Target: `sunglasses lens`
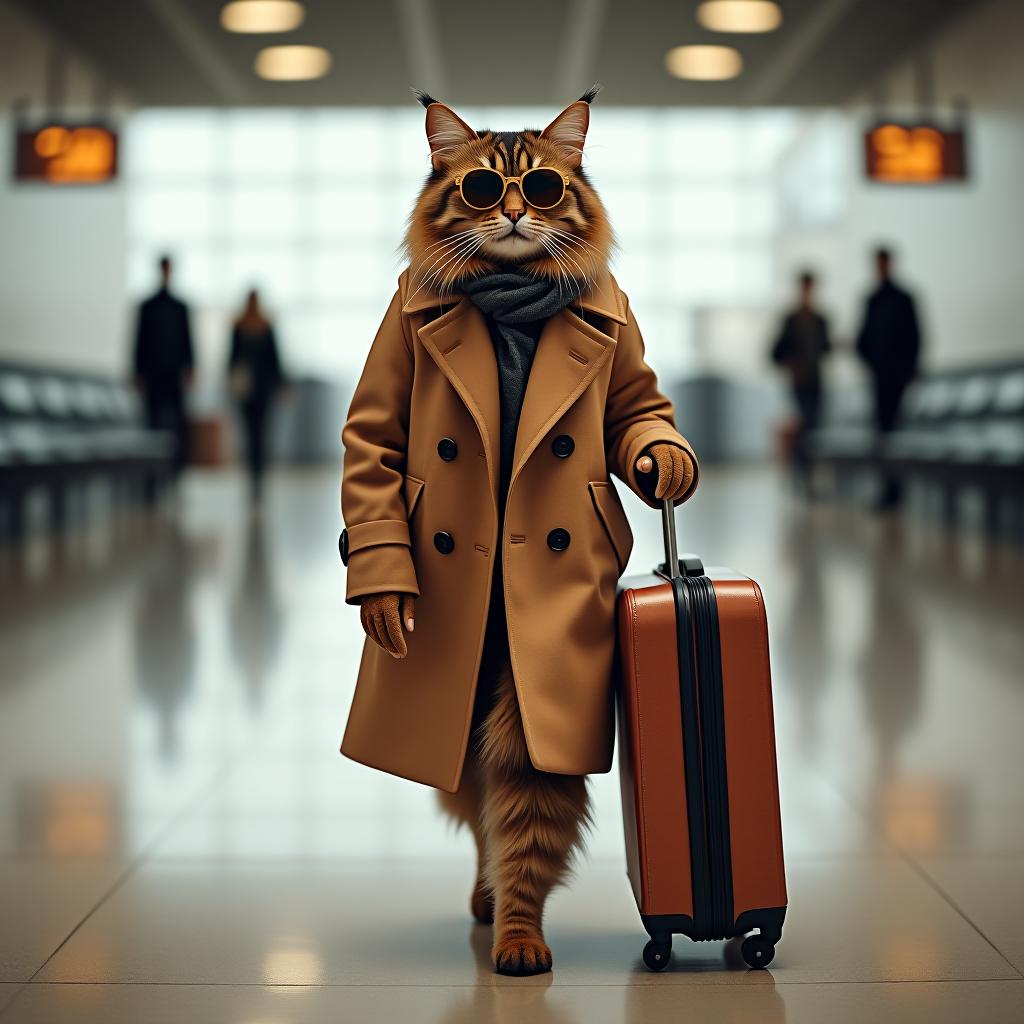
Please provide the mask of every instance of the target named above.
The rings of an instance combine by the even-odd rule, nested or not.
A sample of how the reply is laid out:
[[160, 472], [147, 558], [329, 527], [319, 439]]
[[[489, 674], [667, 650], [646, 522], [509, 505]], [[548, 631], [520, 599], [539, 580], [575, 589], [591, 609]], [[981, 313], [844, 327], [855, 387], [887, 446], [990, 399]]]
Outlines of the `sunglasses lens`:
[[496, 171], [480, 168], [468, 172], [462, 179], [461, 187], [463, 199], [470, 206], [479, 209], [487, 209], [495, 205], [501, 198], [503, 187], [503, 181], [501, 177]]
[[529, 204], [540, 209], [550, 208], [558, 204], [564, 197], [564, 184], [562, 175], [554, 170], [546, 168], [538, 168], [528, 172], [523, 181], [523, 189], [524, 197]]

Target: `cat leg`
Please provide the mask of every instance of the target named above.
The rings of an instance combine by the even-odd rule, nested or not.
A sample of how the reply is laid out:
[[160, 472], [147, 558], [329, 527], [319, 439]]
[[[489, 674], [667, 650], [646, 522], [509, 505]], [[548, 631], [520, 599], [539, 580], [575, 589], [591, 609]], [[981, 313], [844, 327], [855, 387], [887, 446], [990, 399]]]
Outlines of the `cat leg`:
[[487, 845], [486, 874], [495, 898], [495, 929], [492, 959], [498, 973], [516, 975], [538, 974], [551, 970], [552, 953], [544, 940], [542, 924], [545, 902], [551, 890], [566, 878], [573, 853], [578, 848], [589, 819], [585, 777], [539, 772], [530, 762], [511, 670], [507, 666], [498, 680], [494, 704], [483, 725], [480, 740], [481, 765], [483, 773], [483, 828]]
[[454, 793], [438, 791], [438, 802], [443, 812], [459, 826], [465, 825], [469, 828], [475, 840], [477, 855], [477, 868], [476, 879], [470, 901], [471, 914], [479, 923], [488, 924], [493, 922], [494, 906], [493, 895], [485, 880], [484, 870], [485, 852], [482, 818], [483, 792], [480, 767], [472, 745], [466, 756], [459, 790]]

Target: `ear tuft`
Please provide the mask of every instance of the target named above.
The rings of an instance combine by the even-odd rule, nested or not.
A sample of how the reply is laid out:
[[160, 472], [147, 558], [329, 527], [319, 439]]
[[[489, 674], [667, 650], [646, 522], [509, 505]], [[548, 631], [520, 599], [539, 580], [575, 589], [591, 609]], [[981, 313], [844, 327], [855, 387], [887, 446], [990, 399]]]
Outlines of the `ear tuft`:
[[570, 167], [576, 168], [581, 163], [586, 136], [589, 125], [590, 108], [588, 100], [582, 99], [569, 105], [542, 131], [541, 137], [555, 144], [563, 153]]
[[478, 137], [476, 132], [452, 110], [444, 104], [431, 99], [426, 110], [425, 126], [433, 167], [438, 170], [445, 164], [447, 153], [468, 142], [475, 141]]
[[427, 107], [431, 104], [437, 102], [434, 98], [424, 91], [415, 87], [410, 87], [414, 97], [423, 107]]
[[580, 98], [578, 102], [583, 102], [589, 104], [593, 102], [601, 91], [603, 86], [599, 83], [594, 83]]

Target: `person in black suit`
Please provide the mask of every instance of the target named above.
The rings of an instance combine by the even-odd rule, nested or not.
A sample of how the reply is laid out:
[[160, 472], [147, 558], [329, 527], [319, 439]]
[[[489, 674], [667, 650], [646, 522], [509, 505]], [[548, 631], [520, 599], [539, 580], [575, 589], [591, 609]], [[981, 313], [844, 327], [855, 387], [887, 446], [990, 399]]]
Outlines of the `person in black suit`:
[[[892, 280], [892, 253], [886, 248], [878, 248], [874, 255], [879, 284], [868, 298], [863, 323], [857, 339], [857, 350], [872, 376], [875, 400], [876, 425], [880, 439], [896, 428], [904, 391], [917, 374], [921, 347], [921, 337], [915, 302], [910, 294]], [[892, 507], [899, 504], [901, 493], [899, 481], [892, 477], [885, 479], [879, 506]]]
[[162, 287], [139, 307], [134, 350], [134, 372], [136, 384], [143, 397], [150, 427], [170, 431], [175, 437], [174, 471], [179, 472], [188, 460], [188, 444], [185, 394], [192, 381], [194, 370], [194, 358], [188, 307], [168, 290], [173, 267], [170, 258], [164, 255], [159, 262]]
[[808, 443], [810, 432], [818, 425], [822, 398], [822, 364], [831, 350], [827, 319], [816, 310], [814, 301], [815, 275], [805, 270], [799, 277], [799, 296], [796, 308], [785, 316], [778, 336], [771, 353], [773, 361], [787, 371], [798, 416], [797, 427], [793, 450], [793, 461], [800, 479], [808, 487], [810, 462]]
[[258, 292], [252, 289], [248, 294], [245, 308], [234, 324], [228, 364], [229, 389], [238, 404], [245, 430], [252, 500], [255, 505], [260, 501], [266, 458], [266, 435], [268, 415], [273, 400], [284, 381], [274, 327], [261, 308]]

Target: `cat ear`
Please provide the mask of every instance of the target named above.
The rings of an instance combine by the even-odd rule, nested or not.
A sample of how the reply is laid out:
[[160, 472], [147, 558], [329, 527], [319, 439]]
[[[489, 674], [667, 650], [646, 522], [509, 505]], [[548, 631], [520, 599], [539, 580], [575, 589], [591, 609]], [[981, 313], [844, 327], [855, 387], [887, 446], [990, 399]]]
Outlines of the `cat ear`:
[[432, 164], [438, 170], [444, 163], [446, 151], [450, 151], [460, 145], [478, 138], [477, 133], [452, 110], [444, 104], [434, 101], [427, 106], [425, 126], [428, 142], [430, 147]]
[[553, 143], [562, 149], [572, 168], [581, 164], [586, 135], [589, 125], [590, 104], [583, 99], [569, 105], [542, 131], [541, 137]]

